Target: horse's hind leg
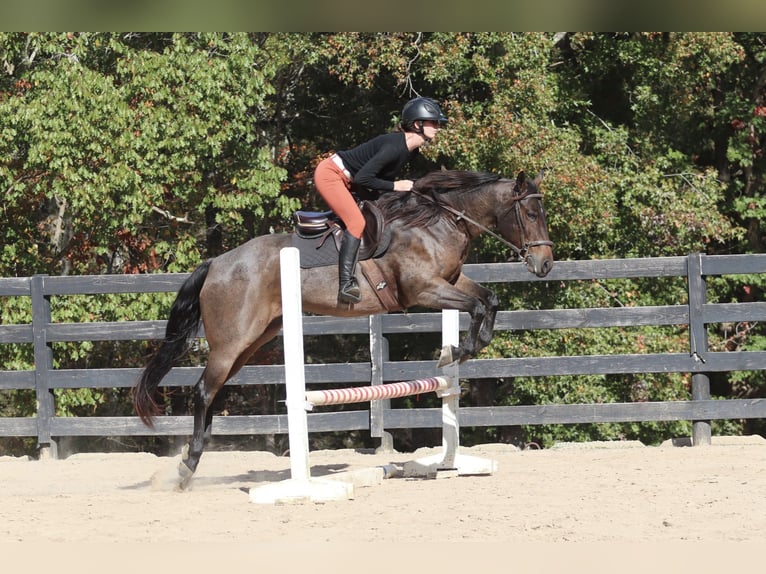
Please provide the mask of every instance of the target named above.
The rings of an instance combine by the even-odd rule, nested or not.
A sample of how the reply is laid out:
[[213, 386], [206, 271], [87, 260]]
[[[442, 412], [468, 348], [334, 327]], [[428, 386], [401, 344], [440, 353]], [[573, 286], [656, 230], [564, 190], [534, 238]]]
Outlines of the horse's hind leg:
[[201, 377], [194, 387], [193, 403], [194, 407], [194, 428], [190, 441], [184, 449], [178, 470], [179, 474], [179, 487], [184, 490], [188, 485], [198, 465], [206, 443], [212, 434], [212, 419], [213, 411], [209, 408], [218, 391], [223, 386], [227, 379], [233, 362], [225, 360], [217, 360], [212, 356]]
[[224, 384], [240, 370], [255, 351], [277, 335], [281, 327], [281, 319], [278, 318], [271, 323], [257, 340], [243, 351], [233, 361], [230, 355], [225, 355], [212, 351], [207, 365], [202, 376], [195, 386], [193, 399], [194, 409], [194, 429], [190, 441], [184, 450], [178, 470], [179, 474], [179, 487], [184, 490], [191, 480], [198, 465], [206, 444], [212, 436], [212, 426], [213, 412], [210, 408], [215, 397]]

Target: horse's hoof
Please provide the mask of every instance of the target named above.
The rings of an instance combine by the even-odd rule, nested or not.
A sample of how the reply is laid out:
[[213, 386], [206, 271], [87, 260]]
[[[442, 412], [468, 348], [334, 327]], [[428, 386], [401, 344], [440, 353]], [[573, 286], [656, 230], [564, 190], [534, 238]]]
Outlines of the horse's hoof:
[[192, 479], [194, 473], [183, 461], [179, 463], [178, 468], [179, 481], [177, 487], [177, 491], [183, 491], [187, 489]]
[[442, 347], [439, 360], [437, 364], [437, 368], [442, 368], [458, 361], [460, 357], [460, 349], [451, 345], [447, 345]]

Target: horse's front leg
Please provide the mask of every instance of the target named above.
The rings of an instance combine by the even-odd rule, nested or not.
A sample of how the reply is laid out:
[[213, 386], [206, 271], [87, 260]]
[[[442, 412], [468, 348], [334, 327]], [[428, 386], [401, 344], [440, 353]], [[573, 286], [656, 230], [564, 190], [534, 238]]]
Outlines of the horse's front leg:
[[478, 336], [477, 334], [482, 323], [482, 316], [471, 314], [471, 322], [468, 330], [459, 347], [451, 345], [446, 345], [442, 347], [437, 365], [438, 369], [453, 363], [462, 363], [475, 355], [477, 347]]
[[468, 310], [471, 317], [469, 328], [459, 348], [451, 347], [443, 347], [437, 367], [441, 367], [456, 361], [461, 363], [477, 354], [491, 342], [493, 335], [494, 325], [499, 303], [497, 297], [494, 292], [476, 283], [461, 273], [454, 286], [464, 295], [479, 301], [481, 305], [475, 305], [472, 310]]
[[[481, 340], [484, 336], [482, 327], [489, 313], [492, 325], [497, 304], [492, 305], [482, 299], [486, 291], [466, 277], [462, 276], [454, 286], [445, 280], [420, 290], [417, 299], [418, 304], [431, 308], [442, 309], [455, 309], [469, 313], [470, 319], [469, 328], [459, 347], [455, 348], [448, 348], [444, 350], [438, 364], [439, 368], [454, 361], [463, 362], [474, 355], [488, 343]], [[459, 282], [471, 292], [465, 292], [458, 287]]]
[[485, 308], [485, 313], [480, 323], [476, 327], [474, 346], [474, 354], [476, 354], [488, 345], [492, 340], [496, 315], [498, 310], [499, 301], [494, 292], [480, 285], [461, 273], [455, 285], [460, 291], [478, 298], [483, 304]]

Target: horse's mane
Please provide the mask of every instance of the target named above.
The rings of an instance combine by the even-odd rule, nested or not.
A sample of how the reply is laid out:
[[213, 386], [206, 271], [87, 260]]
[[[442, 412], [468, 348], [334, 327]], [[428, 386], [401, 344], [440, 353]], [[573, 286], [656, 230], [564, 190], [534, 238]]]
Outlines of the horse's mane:
[[486, 184], [495, 182], [499, 180], [500, 176], [492, 173], [475, 171], [455, 170], [447, 171], [444, 170], [440, 171], [433, 171], [414, 182], [413, 189], [422, 193], [443, 193], [459, 189], [472, 189]]
[[413, 187], [414, 193], [402, 193], [396, 192], [384, 194], [376, 203], [383, 213], [387, 222], [400, 220], [407, 225], [421, 227], [432, 225], [446, 214], [439, 206], [440, 203], [450, 204], [449, 198], [444, 195], [453, 192], [470, 192], [486, 184], [498, 181], [500, 176], [492, 173], [458, 170], [450, 171], [433, 171], [415, 181]]

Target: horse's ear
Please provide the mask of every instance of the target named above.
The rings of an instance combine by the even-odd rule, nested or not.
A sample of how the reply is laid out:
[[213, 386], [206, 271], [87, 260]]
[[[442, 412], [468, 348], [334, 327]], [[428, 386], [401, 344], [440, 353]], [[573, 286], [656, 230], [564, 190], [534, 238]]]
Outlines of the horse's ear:
[[526, 175], [524, 171], [523, 170], [518, 173], [516, 180], [516, 189], [520, 192], [522, 192], [525, 186], [526, 182]]
[[535, 186], [539, 187], [539, 186], [546, 174], [546, 169], [541, 169], [533, 181], [535, 185]]

